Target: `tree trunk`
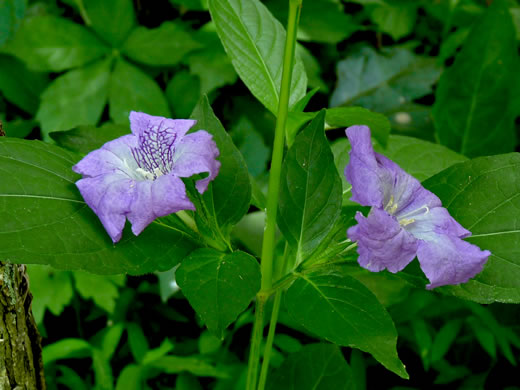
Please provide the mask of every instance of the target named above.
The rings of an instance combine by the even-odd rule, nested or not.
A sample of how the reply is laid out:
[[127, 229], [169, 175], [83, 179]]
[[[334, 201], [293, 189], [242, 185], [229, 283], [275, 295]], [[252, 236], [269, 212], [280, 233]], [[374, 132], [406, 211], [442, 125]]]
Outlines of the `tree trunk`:
[[0, 389], [5, 390], [11, 389], [20, 390], [45, 390], [45, 384], [42, 357], [41, 338], [32, 314], [31, 306], [32, 296], [29, 290], [29, 283], [24, 264], [20, 265], [0, 262]]

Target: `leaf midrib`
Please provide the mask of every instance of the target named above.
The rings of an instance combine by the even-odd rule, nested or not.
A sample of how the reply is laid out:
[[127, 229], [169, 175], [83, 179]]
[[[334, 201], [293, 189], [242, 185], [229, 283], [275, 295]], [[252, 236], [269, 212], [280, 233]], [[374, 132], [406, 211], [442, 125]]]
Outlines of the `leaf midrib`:
[[[266, 64], [263, 57], [259, 51], [257, 46], [251, 36], [246, 26], [243, 22], [238, 13], [230, 3], [228, 0], [224, 0], [228, 5], [232, 12], [228, 12], [235, 16], [237, 20], [238, 19], [240, 27], [245, 31], [245, 35], [249, 40], [254, 49], [254, 51], [260, 60], [264, 70], [268, 77], [267, 77], [270, 83], [270, 86], [277, 100], [276, 105], [278, 104], [279, 100], [279, 94], [269, 69]], [[259, 11], [255, 4], [256, 15], [259, 15]], [[217, 3], [215, 2], [219, 0], [213, 0], [212, 3]], [[225, 10], [225, 6], [220, 8]], [[276, 24], [275, 29], [276, 31]]]

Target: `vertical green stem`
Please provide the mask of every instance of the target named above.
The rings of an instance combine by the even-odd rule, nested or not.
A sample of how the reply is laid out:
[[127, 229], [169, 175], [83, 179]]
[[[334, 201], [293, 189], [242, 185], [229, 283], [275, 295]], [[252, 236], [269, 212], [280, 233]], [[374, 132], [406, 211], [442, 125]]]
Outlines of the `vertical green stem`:
[[276, 124], [268, 191], [266, 215], [266, 224], [263, 239], [261, 264], [262, 276], [262, 290], [269, 290], [272, 284], [273, 257], [274, 253], [276, 224], [279, 192], [284, 143], [285, 129], [289, 107], [290, 88], [292, 77], [292, 72], [296, 41], [297, 26], [298, 22], [300, 8], [302, 0], [290, 0], [286, 42], [285, 48], [278, 114]]
[[263, 333], [263, 306], [266, 299], [266, 291], [270, 289], [272, 284], [273, 265], [277, 212], [284, 144], [285, 129], [289, 107], [290, 90], [295, 52], [297, 28], [302, 0], [290, 0], [286, 39], [283, 64], [283, 69], [280, 92], [279, 103], [270, 173], [266, 213], [266, 223], [263, 240], [261, 264], [262, 279], [261, 290], [258, 295], [255, 316], [255, 321], [252, 338], [247, 381], [247, 390], [256, 390], [260, 355], [260, 346]]
[[258, 294], [257, 296], [255, 308], [255, 319], [250, 349], [246, 390], [255, 390], [257, 382], [259, 361], [260, 353], [260, 349], [264, 326], [263, 322], [264, 318], [264, 309], [266, 301], [268, 297], [262, 293], [262, 295]]
[[291, 86], [292, 74], [296, 44], [296, 36], [302, 0], [289, 0], [289, 16], [287, 22], [287, 36], [285, 42], [282, 79], [280, 90], [280, 100], [278, 106], [278, 112], [274, 137], [273, 154], [269, 176], [269, 189], [267, 195], [266, 221], [262, 246], [262, 257], [260, 266], [262, 271], [262, 288], [258, 294], [255, 314], [256, 318], [251, 341], [251, 352], [249, 356], [249, 364], [247, 378], [247, 390], [256, 390], [258, 374], [258, 365], [260, 361], [260, 346], [263, 334], [263, 306], [267, 298], [266, 293], [271, 287], [273, 283], [273, 264], [276, 227], [276, 217], [278, 210], [278, 195], [280, 191], [280, 180], [282, 169], [283, 150], [285, 142], [285, 127], [289, 110], [289, 99], [291, 92]]
[[[283, 289], [279, 288], [276, 292], [270, 321], [268, 334], [264, 350], [264, 354], [261, 368], [260, 377], [257, 390], [264, 390], [266, 383], [274, 338], [277, 324]], [[287, 263], [289, 247], [288, 243], [286, 241], [283, 258], [282, 265], [277, 276], [277, 280], [287, 273]]]

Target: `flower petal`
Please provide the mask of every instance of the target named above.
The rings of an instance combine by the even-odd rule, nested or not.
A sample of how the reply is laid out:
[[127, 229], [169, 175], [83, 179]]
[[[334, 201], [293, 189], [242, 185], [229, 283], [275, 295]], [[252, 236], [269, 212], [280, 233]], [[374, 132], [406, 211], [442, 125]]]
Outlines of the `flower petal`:
[[461, 226], [449, 213], [444, 207], [436, 207], [435, 208], [429, 209], [424, 208], [421, 213], [409, 217], [416, 221], [406, 226], [405, 229], [415, 236], [416, 238], [426, 240], [435, 240], [438, 234], [445, 234], [460, 238], [464, 238], [470, 236], [471, 232]]
[[178, 138], [183, 137], [196, 122], [196, 120], [176, 119], [171, 119], [163, 117], [150, 115], [140, 112], [131, 111], [130, 116], [130, 126], [133, 134], [138, 137], [142, 135], [146, 131], [162, 132], [167, 131], [176, 134]]
[[198, 180], [196, 184], [197, 189], [201, 194], [207, 189], [209, 182], [217, 176], [221, 163], [215, 159], [219, 156], [219, 151], [213, 139], [212, 135], [202, 130], [186, 135], [176, 146], [174, 161], [172, 172], [181, 177], [189, 177], [193, 175], [205, 172], [210, 174], [203, 179]]
[[395, 273], [405, 268], [415, 257], [417, 250], [417, 240], [409, 233], [401, 227], [398, 221], [384, 210], [373, 207], [366, 219], [359, 211], [356, 215], [357, 225], [349, 228], [347, 234], [350, 239], [358, 243], [358, 250], [359, 256], [358, 261], [361, 266], [371, 271], [376, 272], [386, 269], [393, 273]]
[[114, 243], [120, 240], [125, 223], [125, 216], [130, 210], [134, 193], [135, 182], [123, 174], [115, 173], [80, 179], [76, 184], [87, 204], [95, 213], [99, 218]]
[[154, 181], [144, 181], [136, 182], [136, 190], [130, 211], [127, 216], [132, 225], [132, 231], [135, 235], [139, 235], [147, 226], [157, 218], [164, 216], [183, 210], [195, 210], [194, 206], [187, 196], [185, 186], [181, 179], [172, 174], [159, 177]]
[[351, 126], [346, 131], [347, 136], [351, 144], [350, 160], [344, 171], [347, 180], [352, 186], [352, 200], [364, 206], [368, 206], [383, 207], [384, 195], [382, 182], [389, 180], [385, 176], [385, 171], [381, 169], [376, 159], [370, 136], [370, 129], [366, 126]]
[[432, 240], [419, 240], [418, 257], [421, 268], [431, 282], [426, 287], [430, 289], [444, 285], [465, 283], [481, 271], [488, 258], [492, 253], [487, 250], [483, 251], [476, 246], [454, 236], [443, 234], [437, 234]]
[[346, 133], [352, 146], [349, 163], [345, 169], [345, 176], [352, 186], [352, 200], [365, 206], [384, 207], [394, 215], [405, 214], [424, 206], [431, 208], [440, 206], [441, 202], [434, 194], [423, 188], [419, 181], [404, 171], [395, 163], [384, 156], [374, 152], [370, 136], [370, 129], [365, 126], [352, 126], [347, 129]]
[[90, 177], [114, 173], [123, 173], [131, 177], [135, 177], [135, 172], [138, 167], [132, 154], [132, 148], [137, 146], [137, 138], [129, 134], [104, 144], [101, 148], [93, 151], [88, 154], [72, 168], [77, 173]]

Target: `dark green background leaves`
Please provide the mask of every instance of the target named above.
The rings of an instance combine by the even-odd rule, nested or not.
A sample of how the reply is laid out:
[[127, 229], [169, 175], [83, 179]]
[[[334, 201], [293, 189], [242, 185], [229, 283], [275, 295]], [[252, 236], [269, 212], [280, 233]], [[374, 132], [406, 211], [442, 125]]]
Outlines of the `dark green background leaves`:
[[489, 249], [492, 253], [483, 271], [467, 283], [457, 286], [442, 287], [442, 291], [482, 303], [498, 302], [520, 303], [520, 234], [518, 220], [520, 205], [520, 154], [513, 154], [478, 158], [452, 167], [442, 172], [425, 182], [426, 187], [437, 194], [453, 217], [466, 228], [472, 232], [472, 236], [465, 239], [483, 249]]
[[514, 116], [520, 112], [513, 97], [518, 95], [517, 88], [513, 87], [520, 65], [518, 58], [514, 26], [504, 0], [497, 0], [474, 26], [452, 66], [444, 73], [440, 81], [433, 113], [438, 136], [441, 143], [470, 157], [513, 151], [516, 139], [514, 124]]
[[74, 183], [79, 177], [70, 169], [80, 158], [62, 149], [37, 141], [27, 141], [0, 137], [0, 169], [2, 177], [10, 177], [14, 180], [1, 180], [0, 185], [0, 219], [5, 221], [0, 228], [0, 254], [3, 259], [15, 263], [28, 263], [49, 264], [57, 268], [68, 269], [82, 269], [101, 274], [127, 273], [138, 274], [170, 269], [197, 246], [185, 234], [158, 223], [152, 223], [139, 237], [135, 237], [129, 230], [125, 230], [122, 240], [115, 247], [96, 216], [84, 202]]

